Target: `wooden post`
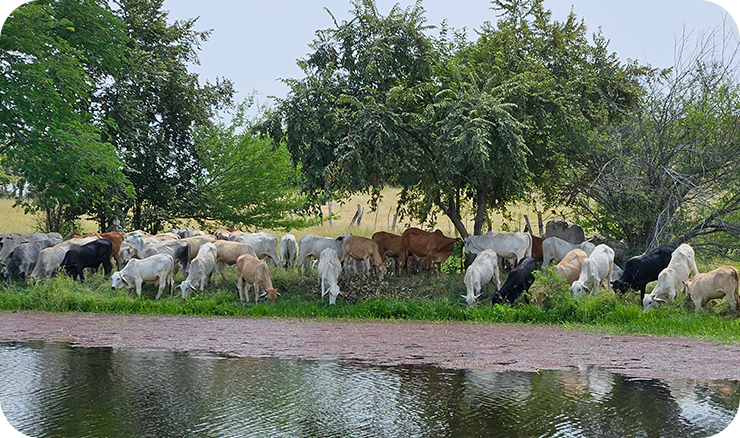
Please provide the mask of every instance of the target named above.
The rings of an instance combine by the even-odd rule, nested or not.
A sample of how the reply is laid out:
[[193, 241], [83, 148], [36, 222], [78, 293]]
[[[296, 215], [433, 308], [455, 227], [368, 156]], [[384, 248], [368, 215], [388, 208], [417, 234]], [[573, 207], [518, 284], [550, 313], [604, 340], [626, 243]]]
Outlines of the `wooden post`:
[[329, 222], [329, 226], [332, 227], [332, 201], [328, 201], [328, 208]]
[[525, 230], [529, 232], [531, 234], [533, 234], [533, 230], [530, 223], [528, 216], [527, 214], [523, 215], [526, 223], [526, 227]]
[[544, 236], [543, 224], [542, 213], [540, 212], [538, 212], [538, 222], [539, 236], [542, 237]]
[[353, 226], [356, 222], [358, 227], [359, 226], [361, 225], [362, 213], [361, 205], [357, 203], [357, 210], [351, 221], [350, 226]]
[[396, 224], [397, 224], [398, 212], [399, 208], [397, 204], [396, 212], [395, 210], [391, 231], [393, 233], [395, 232]]

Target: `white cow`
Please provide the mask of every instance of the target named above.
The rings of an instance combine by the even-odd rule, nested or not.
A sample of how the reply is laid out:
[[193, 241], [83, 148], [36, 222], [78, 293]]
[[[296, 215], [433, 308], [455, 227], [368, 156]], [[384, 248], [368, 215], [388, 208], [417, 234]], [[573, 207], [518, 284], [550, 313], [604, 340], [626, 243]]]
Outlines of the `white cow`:
[[156, 254], [164, 253], [172, 256], [176, 263], [174, 274], [175, 276], [182, 265], [183, 272], [187, 275], [190, 258], [190, 246], [188, 242], [180, 240], [175, 234], [176, 239], [164, 239], [164, 240], [155, 239], [144, 238], [143, 236], [135, 235], [126, 238], [125, 241], [129, 243], [135, 252], [136, 256], [140, 259], [144, 259]]
[[52, 276], [59, 267], [67, 251], [73, 248], [77, 248], [85, 244], [98, 239], [97, 235], [83, 238], [75, 238], [64, 241], [52, 247], [41, 250], [37, 257], [36, 264], [29, 278], [42, 278]]
[[465, 275], [464, 280], [467, 290], [467, 295], [461, 296], [466, 299], [468, 306], [472, 306], [481, 296], [481, 290], [483, 286], [487, 286], [494, 278], [496, 282], [496, 289], [499, 290], [501, 286], [498, 263], [498, 256], [495, 251], [488, 249], [479, 253], [473, 262], [468, 268]]
[[671, 259], [667, 267], [660, 272], [656, 285], [652, 292], [643, 298], [643, 309], [645, 313], [649, 310], [657, 307], [661, 304], [666, 303], [668, 299], [674, 299], [677, 292], [683, 288], [683, 281], [688, 280], [692, 272], [695, 276], [700, 274], [695, 262], [695, 256], [693, 248], [687, 244], [681, 244], [671, 255]]
[[318, 236], [309, 234], [302, 237], [299, 241], [299, 258], [297, 264], [299, 272], [303, 269], [305, 274], [309, 274], [309, 266], [311, 258], [318, 259], [322, 251], [327, 248], [331, 248], [335, 250], [339, 259], [343, 260], [344, 256], [343, 245], [343, 240], [352, 234], [346, 232], [344, 235], [335, 238]]
[[739, 288], [740, 290], [740, 272], [735, 268], [731, 266], [725, 265], [707, 273], [703, 273], [695, 276], [692, 280], [687, 280], [683, 281], [684, 287], [684, 292], [691, 298], [695, 305], [697, 311], [703, 310], [709, 301], [715, 299], [720, 299], [726, 295], [731, 309], [733, 313], [737, 312], [740, 301]]
[[595, 247], [593, 243], [585, 241], [579, 244], [574, 244], [562, 239], [558, 237], [550, 237], [543, 240], [542, 245], [543, 260], [542, 267], [543, 271], [553, 260], [561, 260], [572, 250], [578, 248], [584, 251], [588, 256], [592, 253]]
[[227, 241], [232, 241], [246, 243], [250, 244], [259, 258], [262, 259], [269, 258], [270, 265], [281, 268], [282, 264], [277, 252], [278, 248], [278, 241], [275, 235], [266, 232], [246, 233], [239, 231], [233, 231], [228, 237]]
[[179, 285], [182, 293], [182, 298], [186, 300], [189, 290], [197, 291], [196, 287], [197, 285], [202, 293], [210, 278], [217, 268], [217, 248], [214, 243], [207, 242], [201, 245], [197, 255], [191, 262], [187, 278]]
[[338, 286], [337, 281], [341, 271], [341, 265], [336, 251], [332, 248], [325, 248], [320, 255], [318, 265], [318, 274], [322, 300], [326, 294], [330, 295], [329, 301], [330, 305], [335, 304], [337, 296], [341, 293]]
[[470, 235], [465, 238], [465, 252], [477, 254], [489, 249], [492, 250], [500, 257], [508, 260], [512, 267], [515, 267], [522, 258], [532, 255], [532, 238], [530, 234], [522, 232], [508, 233], [497, 234], [489, 231], [488, 233], [478, 236], [474, 235]]
[[579, 277], [576, 281], [572, 283], [571, 289], [575, 298], [582, 297], [590, 293], [595, 292], [601, 283], [605, 283], [608, 291], [610, 287], [610, 280], [612, 276], [614, 255], [614, 249], [604, 244], [595, 247], [591, 255], [583, 261]]
[[289, 233], [282, 236], [280, 243], [280, 256], [283, 262], [284, 269], [290, 269], [294, 268], [297, 260], [299, 247], [294, 235]]
[[172, 295], [174, 288], [174, 282], [173, 278], [175, 266], [174, 258], [168, 254], [156, 254], [142, 260], [138, 259], [131, 259], [122, 270], [113, 273], [111, 287], [115, 289], [123, 287], [129, 289], [135, 286], [136, 290], [137, 296], [141, 298], [141, 290], [143, 282], [156, 282], [158, 285], [158, 292], [154, 300], [158, 300], [167, 284], [170, 286], [170, 294]]

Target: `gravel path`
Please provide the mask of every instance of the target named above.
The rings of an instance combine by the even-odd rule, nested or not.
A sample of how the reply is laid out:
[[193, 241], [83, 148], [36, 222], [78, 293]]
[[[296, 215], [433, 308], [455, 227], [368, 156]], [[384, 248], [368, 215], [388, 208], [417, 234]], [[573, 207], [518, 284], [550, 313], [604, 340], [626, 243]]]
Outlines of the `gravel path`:
[[534, 371], [540, 369], [563, 369], [586, 365], [597, 365], [616, 373], [643, 378], [740, 379], [740, 346], [717, 344], [693, 339], [637, 336], [614, 336], [550, 326], [472, 324], [462, 323], [313, 321], [285, 319], [79, 314], [60, 314], [41, 312], [0, 312], [0, 341], [28, 341], [69, 342], [78, 346], [204, 352], [228, 356], [298, 358], [313, 360], [357, 360], [377, 365], [432, 364], [447, 368], [479, 368], [497, 371]]

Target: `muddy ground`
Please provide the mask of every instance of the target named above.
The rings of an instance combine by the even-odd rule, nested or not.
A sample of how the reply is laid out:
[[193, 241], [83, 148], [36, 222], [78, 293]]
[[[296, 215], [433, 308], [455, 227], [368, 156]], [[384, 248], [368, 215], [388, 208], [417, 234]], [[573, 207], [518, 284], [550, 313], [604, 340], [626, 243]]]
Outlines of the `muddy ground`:
[[597, 365], [607, 370], [634, 377], [651, 378], [729, 379], [740, 380], [740, 345], [724, 345], [692, 339], [638, 336], [615, 336], [551, 326], [472, 324], [464, 323], [310, 321], [302, 320], [164, 316], [78, 314], [59, 314], [40, 312], [0, 312], [0, 341], [29, 341], [68, 342], [77, 346], [137, 349], [162, 349], [181, 352], [208, 353], [226, 356], [296, 358], [312, 360], [354, 360], [379, 365], [430, 364], [448, 368], [478, 368], [496, 371], [535, 371], [539, 369], [567, 369], [581, 365]]

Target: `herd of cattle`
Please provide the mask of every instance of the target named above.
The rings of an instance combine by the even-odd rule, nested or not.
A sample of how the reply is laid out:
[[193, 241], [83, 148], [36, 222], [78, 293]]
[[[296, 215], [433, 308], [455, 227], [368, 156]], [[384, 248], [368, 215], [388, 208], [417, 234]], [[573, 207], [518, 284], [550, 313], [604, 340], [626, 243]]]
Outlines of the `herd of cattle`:
[[[703, 309], [709, 300], [727, 297], [732, 311], [737, 312], [739, 302], [740, 274], [735, 267], [725, 266], [700, 275], [695, 262], [693, 249], [687, 244], [661, 246], [645, 254], [627, 260], [622, 271], [615, 262], [624, 256], [618, 244], [586, 240], [579, 226], [561, 221], [553, 221], [548, 224], [544, 239], [523, 232], [507, 233], [488, 233], [463, 239], [447, 237], [439, 229], [432, 233], [411, 227], [399, 235], [380, 231], [369, 238], [347, 234], [334, 238], [307, 234], [298, 241], [291, 233], [282, 236], [279, 246], [277, 237], [267, 232], [247, 233], [232, 229], [220, 229], [208, 234], [186, 228], [156, 235], [136, 231], [124, 234], [114, 231], [100, 234], [72, 235], [64, 239], [58, 233], [4, 234], [0, 243], [0, 262], [3, 278], [20, 277], [42, 279], [62, 269], [74, 279], [84, 280], [84, 268], [103, 268], [106, 276], [111, 275], [114, 260], [118, 269], [111, 277], [111, 288], [134, 288], [140, 297], [144, 281], [158, 286], [157, 300], [168, 286], [172, 296], [174, 288], [174, 277], [182, 268], [184, 280], [178, 285], [184, 300], [192, 290], [203, 291], [213, 277], [218, 287], [218, 274], [226, 281], [225, 266], [236, 266], [238, 297], [249, 303], [249, 291], [253, 286], [255, 303], [263, 296], [273, 302], [280, 294], [273, 286], [269, 266], [302, 271], [307, 274], [316, 266], [322, 299], [328, 294], [331, 305], [341, 293], [338, 284], [339, 275], [373, 271], [381, 280], [390, 265], [397, 274], [409, 273], [414, 262], [428, 275], [450, 257], [455, 250], [464, 246], [466, 267], [464, 281], [468, 294], [463, 296], [470, 307], [479, 301], [490, 283], [497, 289], [491, 296], [492, 303], [513, 302], [534, 283], [534, 270], [558, 261], [554, 269], [570, 286], [573, 296], [577, 298], [593, 293], [599, 288], [623, 293], [630, 289], [639, 290], [644, 312], [656, 307], [684, 291], [694, 302], [697, 310]], [[511, 267], [505, 282], [501, 285], [500, 272], [506, 261]], [[646, 295], [646, 285], [657, 280], [652, 292]]]

